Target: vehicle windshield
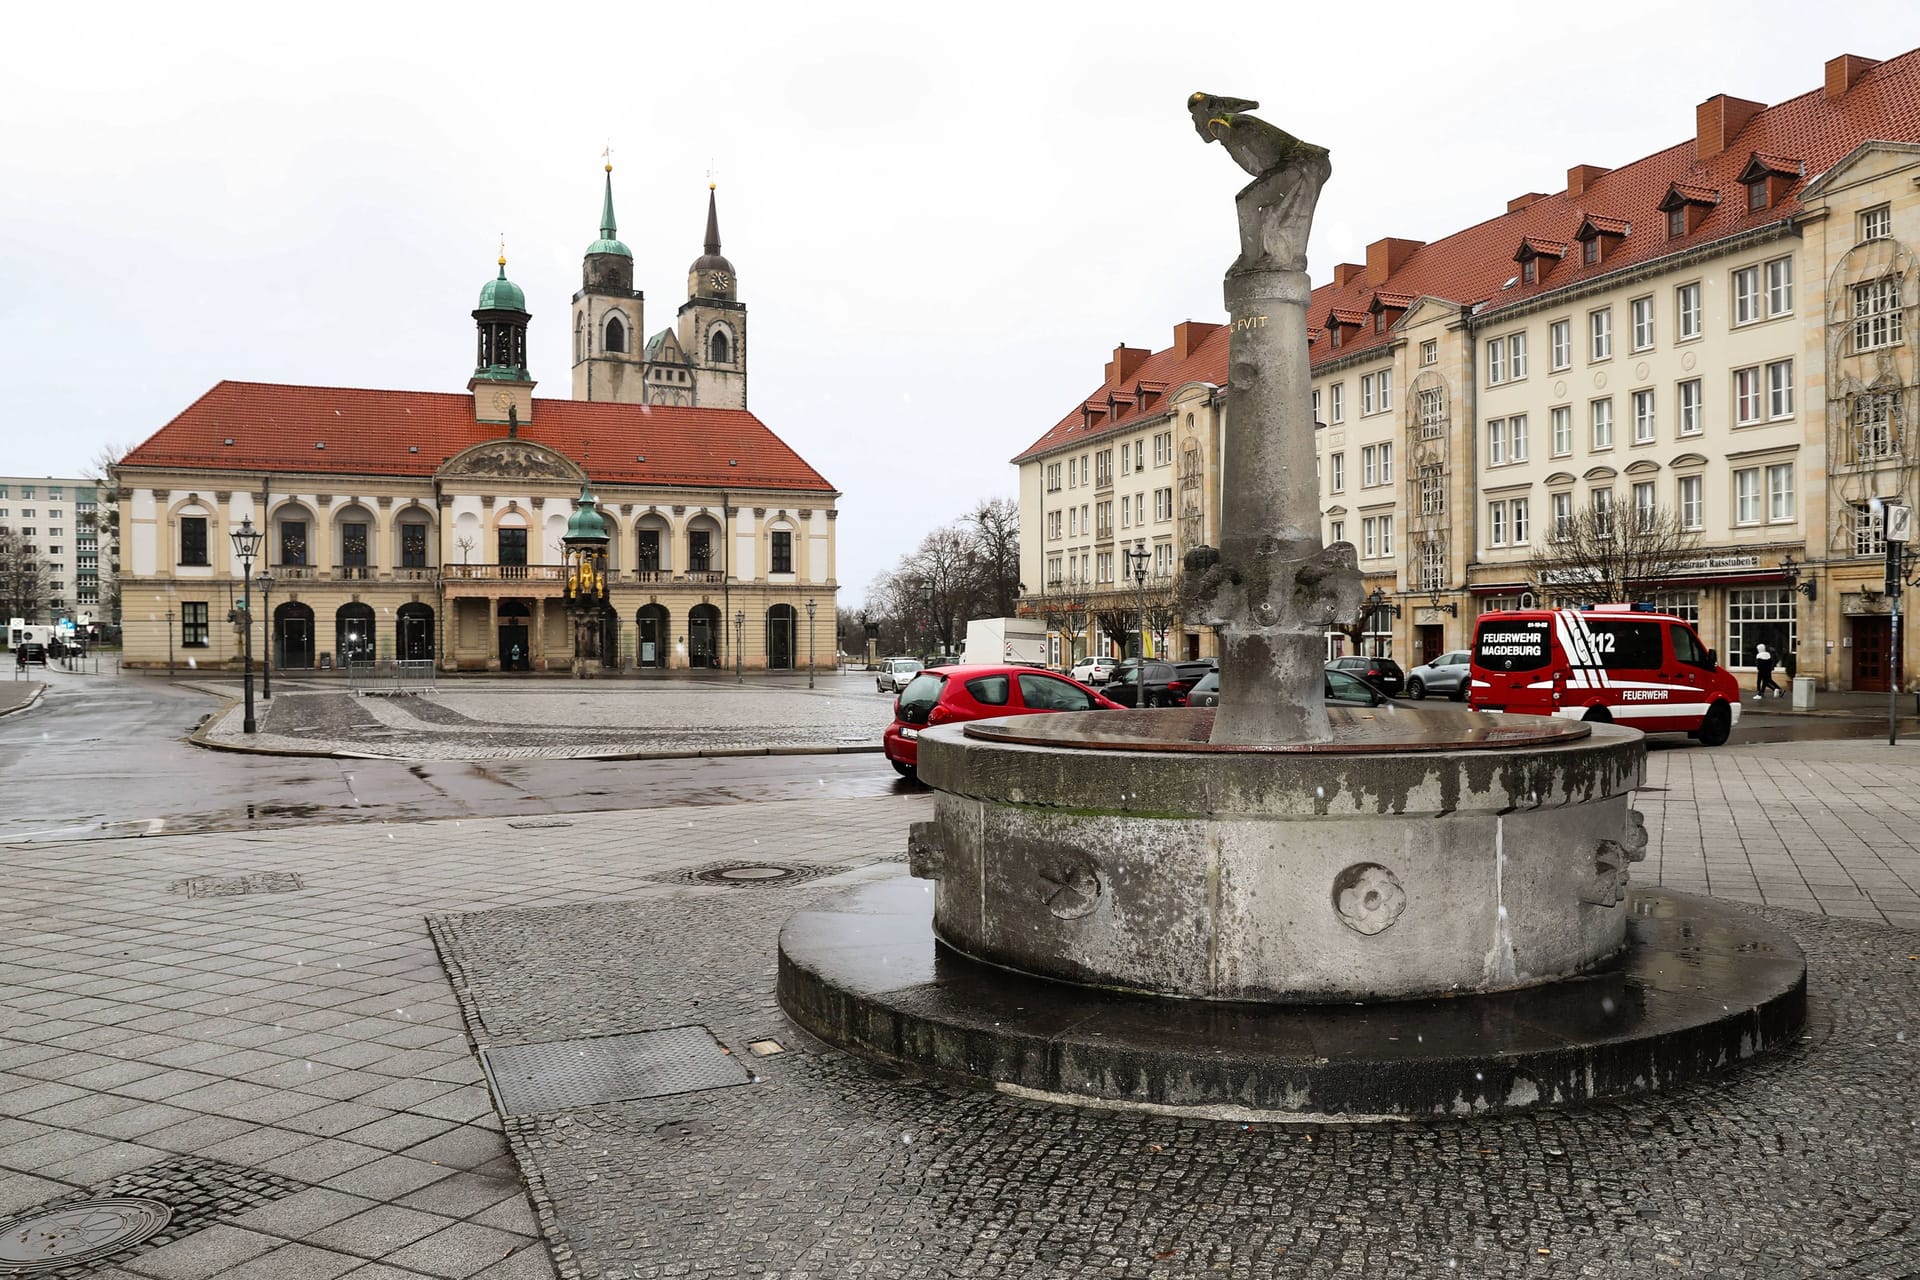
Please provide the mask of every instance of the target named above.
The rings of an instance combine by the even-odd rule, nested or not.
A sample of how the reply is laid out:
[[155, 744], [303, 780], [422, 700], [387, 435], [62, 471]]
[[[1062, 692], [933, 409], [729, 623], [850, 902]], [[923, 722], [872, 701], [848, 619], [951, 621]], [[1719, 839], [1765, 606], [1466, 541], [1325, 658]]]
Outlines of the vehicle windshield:
[[900, 720], [909, 723], [926, 723], [931, 709], [938, 700], [945, 682], [944, 677], [933, 674], [922, 674], [914, 678], [899, 696], [897, 713]]

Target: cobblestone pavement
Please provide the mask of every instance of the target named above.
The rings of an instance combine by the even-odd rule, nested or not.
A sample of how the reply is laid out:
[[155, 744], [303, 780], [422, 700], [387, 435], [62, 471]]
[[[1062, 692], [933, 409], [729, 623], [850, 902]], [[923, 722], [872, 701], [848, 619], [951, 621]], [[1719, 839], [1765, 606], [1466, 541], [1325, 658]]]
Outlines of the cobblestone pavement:
[[[1920, 1229], [1911, 1220], [1920, 935], [1911, 926], [1920, 748], [1825, 742], [1654, 754], [1642, 799], [1655, 838], [1639, 877], [1758, 899], [1809, 948], [1816, 1018], [1797, 1051], [1688, 1092], [1621, 1106], [1508, 1120], [1364, 1130], [1218, 1126], [1112, 1113], [1074, 1112], [877, 1073], [796, 1033], [772, 1005], [775, 929], [788, 912], [850, 880], [896, 873], [908, 824], [928, 814], [927, 794], [503, 819], [319, 827], [211, 836], [0, 846], [0, 1218], [85, 1190], [167, 1185], [186, 1160], [296, 1187], [268, 1203], [221, 1207], [204, 1228], [95, 1271], [108, 1278], [484, 1275], [495, 1280], [553, 1274], [535, 1235], [544, 1229], [566, 1273], [626, 1280], [642, 1276], [1126, 1275], [1895, 1277], [1920, 1273]], [[424, 920], [436, 914], [480, 1043], [533, 1042], [682, 1025], [708, 1026], [760, 1082], [510, 1121], [516, 1156], [548, 1215], [531, 1212]], [[686, 871], [746, 860], [840, 874], [787, 887], [688, 884]], [[761, 1036], [788, 1050], [764, 1059], [745, 1052]]]
[[[463, 680], [418, 697], [358, 696], [333, 683], [279, 681], [271, 703], [256, 695], [257, 733], [243, 734], [241, 707], [225, 707], [202, 732], [213, 745], [261, 750], [416, 759], [466, 760], [715, 754], [793, 750], [878, 750], [881, 732], [891, 720], [892, 697], [874, 692], [871, 676], [861, 673], [821, 676], [813, 690], [792, 679], [758, 678], [752, 682], [667, 680], [653, 681]], [[235, 684], [201, 681], [201, 686], [230, 699], [239, 693]]]

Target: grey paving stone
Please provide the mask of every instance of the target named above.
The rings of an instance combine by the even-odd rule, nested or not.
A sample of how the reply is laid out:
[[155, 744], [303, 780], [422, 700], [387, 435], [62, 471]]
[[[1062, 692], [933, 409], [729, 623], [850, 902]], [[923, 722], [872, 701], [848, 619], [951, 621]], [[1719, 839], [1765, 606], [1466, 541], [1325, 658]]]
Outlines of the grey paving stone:
[[360, 1257], [298, 1243], [281, 1245], [269, 1253], [220, 1273], [215, 1280], [333, 1280], [359, 1268], [364, 1260]]
[[389, 1155], [342, 1173], [326, 1181], [328, 1187], [382, 1201], [398, 1199], [411, 1192], [452, 1175], [455, 1170], [399, 1155]]
[[137, 1255], [122, 1264], [123, 1269], [159, 1280], [204, 1280], [279, 1247], [282, 1242], [270, 1236], [219, 1223], [162, 1247]]
[[539, 1245], [531, 1238], [470, 1223], [458, 1223], [393, 1254], [383, 1260], [395, 1265], [412, 1268], [433, 1276], [461, 1280], [509, 1258], [516, 1253]]
[[320, 1187], [310, 1187], [279, 1200], [247, 1210], [235, 1219], [234, 1225], [265, 1234], [298, 1240], [319, 1232], [337, 1222], [377, 1206], [375, 1201]]
[[442, 1216], [396, 1205], [380, 1205], [333, 1224], [305, 1238], [310, 1243], [369, 1258], [382, 1258], [416, 1241], [440, 1231], [453, 1224], [452, 1220]]
[[461, 1172], [409, 1193], [399, 1199], [402, 1204], [460, 1219], [476, 1217], [506, 1201], [525, 1199], [517, 1173], [501, 1176], [471, 1172]]

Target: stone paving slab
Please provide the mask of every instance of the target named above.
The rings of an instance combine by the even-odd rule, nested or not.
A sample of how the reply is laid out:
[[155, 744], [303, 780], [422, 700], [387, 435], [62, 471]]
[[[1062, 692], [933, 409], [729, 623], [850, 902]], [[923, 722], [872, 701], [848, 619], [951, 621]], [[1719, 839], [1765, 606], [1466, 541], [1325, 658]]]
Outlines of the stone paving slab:
[[[750, 683], [669, 681], [540, 682], [505, 680], [456, 684], [432, 694], [401, 697], [355, 694], [330, 683], [279, 681], [271, 702], [256, 694], [256, 734], [243, 733], [244, 707], [233, 703], [214, 713], [195, 740], [214, 747], [290, 754], [445, 760], [548, 758], [636, 758], [804, 751], [878, 751], [881, 732], [891, 720], [892, 696], [876, 693], [863, 675], [824, 677], [813, 691], [792, 680], [760, 679]], [[221, 681], [195, 685], [232, 700], [239, 690]]]

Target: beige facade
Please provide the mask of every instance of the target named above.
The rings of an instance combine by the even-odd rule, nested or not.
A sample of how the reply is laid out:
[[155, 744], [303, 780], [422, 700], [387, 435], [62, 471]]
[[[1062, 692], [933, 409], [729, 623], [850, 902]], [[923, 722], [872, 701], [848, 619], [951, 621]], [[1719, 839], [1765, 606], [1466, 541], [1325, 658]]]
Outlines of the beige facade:
[[[1799, 671], [1827, 688], [1879, 690], [1915, 675], [1911, 630], [1893, 655], [1875, 499], [1920, 500], [1920, 450], [1909, 427], [1920, 385], [1913, 245], [1920, 242], [1920, 144], [1862, 141], [1821, 171], [1738, 145], [1747, 121], [1765, 125], [1764, 107], [1721, 97], [1701, 105], [1695, 171], [1718, 165], [1720, 189], [1674, 184], [1664, 204], [1629, 220], [1578, 209], [1660, 197], [1632, 167], [1596, 195], [1607, 170], [1578, 165], [1558, 197], [1521, 196], [1508, 207], [1516, 219], [1541, 200], [1560, 206], [1575, 238], [1560, 243], [1514, 232], [1484, 269], [1512, 276], [1475, 303], [1397, 288], [1402, 280], [1464, 274], [1433, 255], [1488, 252], [1496, 232], [1479, 227], [1433, 246], [1383, 239], [1314, 293], [1313, 388], [1324, 538], [1353, 543], [1369, 590], [1392, 606], [1363, 617], [1361, 644], [1412, 665], [1468, 643], [1480, 612], [1535, 603], [1533, 562], [1574, 514], [1606, 506], [1623, 522], [1670, 513], [1692, 542], [1665, 577], [1640, 589], [1659, 606], [1691, 618], [1728, 666], [1746, 668], [1756, 643], [1797, 653]], [[1103, 492], [1073, 485], [1108, 450], [1153, 434], [1165, 418], [1101, 429], [1100, 398], [1126, 383], [1118, 352], [1102, 390], [1083, 407], [1084, 429], [1066, 421], [1020, 458], [1025, 575], [1045, 560], [1048, 587], [1090, 564], [1099, 591], [1111, 542], [1097, 515]], [[1232, 409], [1223, 389], [1207, 388], [1203, 510], [1218, 510], [1219, 415]], [[1840, 58], [1829, 64], [1825, 99], [1838, 104], [1880, 63]], [[1690, 235], [1713, 201], [1740, 202], [1732, 234]], [[1169, 522], [1169, 563], [1217, 530]], [[1883, 67], [1885, 75], [1913, 76], [1914, 53]], [[1192, 365], [1158, 351], [1142, 367]], [[1372, 298], [1366, 310], [1319, 299]], [[1333, 634], [1329, 653], [1354, 644], [1353, 635]], [[1636, 253], [1613, 254], [1629, 235], [1640, 237]], [[1074, 512], [1096, 511], [1090, 533]]]

